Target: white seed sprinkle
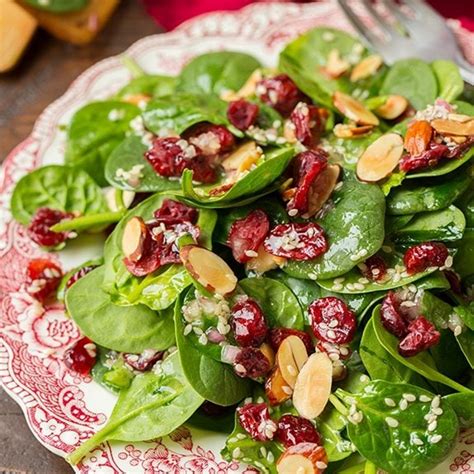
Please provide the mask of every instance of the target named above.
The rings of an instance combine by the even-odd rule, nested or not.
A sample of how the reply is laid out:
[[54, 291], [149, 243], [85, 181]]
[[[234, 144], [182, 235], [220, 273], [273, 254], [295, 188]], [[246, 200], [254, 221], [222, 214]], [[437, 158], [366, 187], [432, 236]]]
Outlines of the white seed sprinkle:
[[208, 343], [208, 339], [206, 335], [206, 333], [205, 335], [204, 333], [200, 335], [199, 339], [198, 339], [200, 344], [205, 345]]
[[386, 417], [385, 420], [389, 427], [395, 428], [399, 426], [399, 422], [394, 418], [390, 417]]
[[404, 411], [405, 410], [408, 408], [408, 401], [406, 399], [402, 399], [401, 401], [400, 399], [399, 406], [400, 410]]
[[266, 457], [267, 453], [267, 451], [265, 447], [263, 445], [259, 450], [262, 457]]
[[346, 286], [347, 290], [352, 291], [354, 291], [355, 287], [354, 288], [354, 284], [350, 283], [347, 283]]
[[354, 254], [349, 257], [351, 261], [356, 261], [360, 258], [358, 254]]
[[442, 409], [438, 407], [439, 408], [432, 408], [431, 412], [436, 415], [439, 416], [443, 414], [443, 410]]
[[420, 402], [425, 402], [423, 403], [430, 402], [431, 400], [431, 398], [429, 396], [425, 395], [420, 395], [419, 398]]
[[329, 329], [327, 332], [327, 337], [331, 339], [335, 339], [336, 338], [336, 334], [333, 330]]
[[432, 436], [429, 438], [429, 442], [432, 444], [437, 444], [442, 439], [442, 435], [437, 434], [437, 435]]
[[318, 469], [325, 469], [327, 468], [327, 464], [321, 461], [317, 461], [315, 464]]
[[233, 459], [238, 459], [241, 455], [241, 451], [239, 447], [235, 448], [232, 452], [232, 455]]
[[362, 374], [359, 379], [362, 383], [366, 383], [370, 382], [370, 379], [366, 374]]
[[291, 387], [284, 385], [283, 387], [282, 385], [282, 390], [285, 394], [290, 395], [291, 395], [293, 391], [292, 391]]
[[[234, 368], [235, 368], [235, 371], [239, 373], [244, 374], [246, 373], [246, 371], [245, 367], [241, 364], [236, 364]], [[251, 401], [247, 403], [249, 403], [252, 401], [250, 400]]]
[[361, 283], [354, 283], [354, 285], [353, 285], [356, 290], [363, 290], [365, 289], [365, 285]]
[[402, 396], [403, 396], [403, 398], [409, 402], [415, 402], [416, 400], [416, 396], [412, 394], [408, 393], [404, 393]]
[[437, 427], [437, 421], [433, 421], [429, 423], [428, 427], [428, 431], [434, 431]]
[[431, 407], [434, 408], [438, 408], [440, 405], [440, 396], [438, 395], [434, 397], [431, 403]]
[[192, 332], [193, 326], [191, 324], [187, 324], [189, 325], [186, 325], [184, 330], [183, 333], [186, 336]]
[[258, 253], [255, 251], [251, 250], [247, 250], [244, 252], [246, 256], [251, 258], [258, 257]]
[[314, 280], [316, 280], [317, 279], [317, 275], [313, 273], [308, 273], [308, 275], [309, 279]]
[[412, 444], [416, 445], [421, 446], [424, 444], [422, 440], [415, 435], [414, 435], [411, 440]]
[[269, 463], [273, 463], [275, 460], [273, 453], [270, 450], [267, 454], [266, 458]]
[[387, 406], [391, 407], [395, 407], [396, 405], [395, 401], [393, 399], [389, 398], [385, 398], [384, 401]]
[[292, 209], [288, 211], [288, 215], [291, 217], [293, 217], [297, 215], [298, 214], [298, 210], [296, 209]]
[[328, 324], [328, 325], [330, 328], [334, 328], [338, 326], [339, 323], [337, 319], [332, 319]]
[[336, 292], [343, 290], [343, 288], [344, 288], [342, 284], [335, 284], [332, 286], [332, 290]]

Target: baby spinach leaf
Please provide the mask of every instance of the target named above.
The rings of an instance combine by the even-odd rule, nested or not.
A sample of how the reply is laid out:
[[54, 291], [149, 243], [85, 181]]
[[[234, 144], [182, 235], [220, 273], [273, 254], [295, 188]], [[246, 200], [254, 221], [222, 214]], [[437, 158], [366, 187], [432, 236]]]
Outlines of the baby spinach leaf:
[[130, 96], [143, 94], [152, 97], [159, 97], [169, 95], [173, 93], [175, 89], [177, 80], [175, 77], [159, 75], [150, 75], [142, 75], [133, 79], [117, 93], [117, 98], [121, 99]]
[[229, 407], [228, 411], [222, 414], [214, 414], [210, 415], [200, 408], [186, 421], [186, 425], [204, 430], [211, 431], [228, 435], [232, 432], [234, 426], [235, 412], [235, 407]]
[[474, 331], [474, 301], [471, 301], [469, 304], [458, 306], [454, 308], [455, 313], [460, 317], [465, 325], [470, 329]]
[[82, 9], [87, 6], [90, 0], [48, 0], [47, 2], [39, 0], [24, 0], [27, 4], [37, 9], [57, 14], [58, 13], [63, 13], [74, 12]]
[[153, 371], [136, 376], [129, 388], [121, 391], [117, 402], [106, 426], [85, 442], [68, 456], [68, 460], [71, 464], [75, 465], [92, 449], [105, 441], [114, 440], [134, 442], [135, 441], [144, 441], [164, 436], [170, 433], [187, 420], [203, 402], [203, 398], [189, 385], [184, 375], [178, 354], [174, 353], [161, 363], [161, 373], [157, 374]]
[[98, 266], [103, 265], [103, 258], [98, 258], [96, 259], [92, 259], [85, 262], [73, 268], [63, 275], [63, 276], [56, 292], [57, 297], [59, 301], [64, 301], [65, 293], [68, 289], [67, 284], [71, 277], [78, 271], [82, 268], [90, 266]]
[[[442, 414], [437, 417], [437, 427], [432, 431], [428, 431], [428, 423], [424, 418], [429, 412], [431, 408], [430, 402], [419, 402], [419, 396], [426, 396], [433, 400], [434, 395], [428, 391], [414, 385], [377, 380], [370, 383], [360, 394], [350, 394], [339, 389], [336, 394], [346, 401], [353, 399], [359, 412], [363, 415], [361, 422], [356, 424], [350, 423], [347, 428], [349, 437], [361, 454], [380, 468], [388, 472], [402, 472], [408, 474], [414, 474], [427, 471], [441, 462], [448, 454], [455, 443], [458, 432], [458, 423], [456, 414], [449, 404], [441, 401]], [[417, 400], [408, 404], [407, 410], [401, 410], [397, 404], [407, 393], [415, 396]], [[386, 399], [391, 399], [395, 401], [395, 407], [386, 405]], [[442, 437], [436, 442], [432, 441], [436, 435]], [[415, 438], [421, 440], [422, 444], [413, 442]]]
[[462, 428], [470, 428], [474, 427], [474, 393], [455, 393], [444, 396], [444, 399], [453, 409], [456, 413], [458, 417], [458, 420]]
[[20, 179], [14, 189], [10, 204], [13, 217], [22, 224], [27, 225], [37, 210], [42, 207], [48, 207], [53, 209], [71, 212], [76, 211], [82, 214], [90, 214], [104, 212], [109, 210], [101, 190], [88, 174], [82, 170], [60, 165], [49, 165], [34, 170]]
[[452, 102], [452, 103], [456, 108], [456, 113], [467, 115], [474, 116], [474, 106], [470, 103], [461, 100], [457, 100]]
[[446, 101], [451, 102], [460, 95], [461, 95], [464, 89], [464, 83], [458, 67], [456, 64], [451, 61], [445, 60], [437, 60], [431, 63], [431, 66], [435, 74], [438, 85], [438, 96]]
[[326, 279], [343, 275], [364, 260], [378, 251], [382, 245], [384, 237], [384, 229], [385, 199], [379, 187], [375, 185], [364, 184], [356, 180], [347, 179], [339, 190], [334, 192], [332, 197], [335, 207], [331, 210], [321, 219], [320, 223], [326, 234], [329, 245], [328, 251], [318, 258], [308, 261], [288, 261], [283, 270], [292, 276], [299, 278], [307, 278]]
[[395, 62], [390, 68], [382, 84], [379, 95], [390, 95], [394, 94], [404, 96], [411, 104], [415, 109], [420, 110], [425, 108], [428, 104], [432, 104], [438, 96], [438, 87], [435, 75], [429, 65], [420, 59], [413, 58], [409, 59], [402, 59]]
[[398, 244], [411, 244], [433, 240], [437, 240], [447, 242], [454, 242], [462, 239], [465, 228], [465, 218], [462, 212], [452, 205], [447, 208], [439, 211], [421, 213], [417, 215], [404, 227], [392, 233], [392, 240]]
[[399, 215], [395, 216], [391, 215], [387, 215], [385, 221], [386, 236], [389, 236], [395, 231], [400, 229], [406, 226], [416, 215]]
[[156, 313], [144, 305], [126, 306], [118, 306], [113, 304], [109, 295], [100, 289], [104, 274], [104, 267], [99, 267], [83, 277], [70, 287], [66, 293], [66, 306], [68, 312], [84, 334], [98, 344], [113, 350], [122, 352], [140, 353], [147, 349], [164, 350], [170, 347], [174, 342], [174, 327], [171, 311]]
[[91, 371], [91, 375], [95, 382], [96, 382], [108, 390], [116, 394], [117, 394], [121, 391], [117, 387], [110, 385], [104, 381], [104, 375], [110, 370], [110, 366], [106, 365], [109, 361], [107, 354], [111, 351], [98, 345], [96, 345], [97, 358], [96, 362]]
[[261, 308], [265, 316], [270, 327], [285, 327], [299, 329], [304, 329], [304, 320], [302, 311], [297, 299], [293, 293], [288, 287], [276, 280], [269, 278], [259, 277], [257, 278], [247, 278], [239, 282], [239, 284], [246, 294], [255, 300]]
[[[108, 158], [105, 168], [105, 179], [115, 188], [126, 190], [131, 190], [137, 192], [159, 192], [171, 190], [177, 190], [181, 187], [178, 180], [171, 180], [161, 176], [156, 172], [144, 156], [147, 149], [138, 136], [129, 136], [119, 145], [115, 149]], [[123, 170], [128, 171], [137, 166], [141, 166], [140, 172], [141, 176], [137, 185], [133, 186], [121, 177], [118, 171]]]
[[182, 70], [178, 78], [177, 87], [177, 91], [198, 94], [214, 94], [218, 95], [222, 92], [231, 90], [238, 91], [244, 84], [253, 71], [261, 66], [260, 62], [252, 56], [244, 53], [228, 51], [221, 51], [202, 54], [191, 60]]
[[110, 101], [93, 102], [86, 105], [77, 111], [72, 118], [67, 130], [67, 137], [65, 157], [65, 163], [84, 170], [101, 186], [107, 185], [104, 175], [104, 169], [107, 159], [115, 148], [121, 143], [130, 127], [130, 121], [141, 113], [140, 109], [136, 106], [122, 101], [108, 100]]
[[474, 228], [469, 228], [465, 230], [462, 240], [456, 243], [457, 252], [454, 258], [454, 263], [456, 270], [462, 278], [464, 278], [470, 275], [474, 274]]
[[181, 310], [184, 299], [182, 296], [176, 302], [174, 313], [176, 341], [178, 348], [184, 375], [193, 389], [205, 399], [222, 406], [234, 405], [250, 394], [251, 390], [251, 381], [237, 376], [231, 366], [223, 363], [205, 355], [192, 344], [184, 335], [184, 324], [181, 314]]
[[[454, 204], [462, 211], [465, 216], [466, 220], [466, 227], [474, 227], [474, 186], [471, 186], [460, 196]], [[470, 167], [468, 173], [473, 175], [470, 179], [474, 179], [474, 167]]]

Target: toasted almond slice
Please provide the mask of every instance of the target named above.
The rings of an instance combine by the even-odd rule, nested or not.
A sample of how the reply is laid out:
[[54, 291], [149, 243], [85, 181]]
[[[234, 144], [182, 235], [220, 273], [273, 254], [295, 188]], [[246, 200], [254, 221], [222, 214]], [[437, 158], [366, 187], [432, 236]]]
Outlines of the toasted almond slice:
[[277, 470], [278, 474], [322, 474], [326, 469], [328, 461], [327, 455], [325, 449], [315, 443], [305, 442], [301, 442], [286, 449], [284, 453], [280, 457], [277, 462]]
[[185, 267], [194, 279], [209, 291], [215, 293], [225, 296], [230, 293], [235, 289], [237, 282], [237, 278], [232, 270], [222, 258], [207, 249], [194, 245], [187, 245], [180, 249], [180, 257]]
[[290, 143], [296, 143], [297, 139], [295, 133], [295, 126], [294, 124], [291, 120], [287, 119], [289, 120], [285, 120], [284, 124], [283, 135], [287, 142]]
[[269, 362], [270, 363], [270, 367], [273, 368], [275, 364], [275, 354], [271, 346], [267, 343], [263, 343], [259, 348], [261, 352], [262, 352]]
[[223, 91], [220, 95], [220, 99], [227, 101], [232, 101], [237, 100], [241, 98], [246, 98], [252, 96], [255, 92], [256, 87], [257, 83], [263, 79], [262, 71], [259, 69], [255, 69], [244, 84], [239, 91], [229, 91], [231, 90]]
[[406, 133], [404, 142], [404, 146], [410, 155], [415, 156], [419, 155], [425, 151], [430, 143], [433, 132], [433, 130], [429, 122], [424, 120], [420, 120], [412, 123], [408, 128]]
[[227, 157], [222, 163], [224, 170], [228, 173], [236, 173], [238, 174], [248, 169], [260, 159], [263, 154], [262, 150], [254, 141], [250, 141], [240, 146]]
[[322, 352], [312, 354], [302, 368], [296, 380], [293, 396], [293, 403], [300, 416], [311, 420], [317, 417], [324, 409], [328, 401], [331, 392], [332, 378], [332, 364], [327, 354]]
[[334, 134], [339, 138], [353, 138], [351, 137], [366, 135], [372, 131], [374, 127], [370, 125], [366, 125], [358, 126], [354, 124], [337, 124], [333, 130]]
[[340, 167], [337, 165], [328, 165], [317, 177], [312, 184], [309, 193], [308, 211], [301, 217], [306, 218], [312, 217], [319, 211], [330, 197], [337, 183], [340, 172]]
[[380, 117], [388, 120], [392, 120], [403, 114], [406, 110], [409, 104], [406, 98], [400, 95], [389, 95], [385, 103], [377, 108], [374, 112]]
[[468, 137], [464, 136], [445, 135], [443, 137], [446, 142], [453, 142], [457, 144], [461, 144], [465, 142], [468, 139], [466, 138]]
[[149, 235], [145, 223], [141, 217], [135, 216], [130, 219], [126, 224], [122, 236], [122, 249], [124, 256], [133, 262], [137, 262], [142, 256], [146, 241]]
[[471, 120], [463, 122], [451, 120], [440, 119], [436, 119], [431, 122], [431, 126], [439, 133], [442, 134], [462, 136], [469, 136], [474, 135], [474, 118], [471, 118]]
[[351, 96], [336, 90], [333, 96], [333, 101], [334, 105], [343, 115], [359, 124], [369, 125], [373, 125], [375, 126], [379, 124], [378, 118], [370, 111], [365, 107], [363, 103], [355, 99]]
[[246, 264], [246, 269], [254, 271], [258, 274], [262, 274], [285, 264], [286, 263], [286, 259], [282, 257], [273, 256], [265, 250], [262, 243], [257, 250], [257, 256], [250, 259]]
[[292, 388], [290, 387], [284, 379], [278, 366], [275, 366], [270, 376], [267, 380], [265, 384], [265, 391], [269, 401], [272, 406], [278, 405], [290, 399], [293, 392]]
[[448, 119], [450, 120], [465, 123], [463, 122], [468, 122], [474, 119], [474, 117], [472, 116], [461, 114], [450, 113], [449, 115], [448, 113]]
[[379, 55], [375, 54], [367, 57], [361, 60], [353, 69], [351, 73], [350, 78], [351, 82], [355, 82], [361, 79], [364, 79], [373, 75], [374, 75], [383, 63], [383, 58]]
[[325, 75], [332, 79], [338, 78], [347, 71], [350, 67], [350, 63], [346, 60], [342, 59], [339, 50], [333, 48], [329, 53], [327, 62], [325, 66], [321, 70]]
[[360, 180], [371, 182], [376, 182], [386, 177], [396, 168], [403, 153], [403, 141], [400, 135], [393, 133], [389, 133], [383, 135], [368, 146], [359, 159], [356, 171], [357, 175]]
[[277, 352], [276, 358], [278, 366], [284, 379], [291, 388], [294, 387], [298, 374], [308, 358], [306, 347], [299, 337], [292, 335], [284, 339], [280, 345]]

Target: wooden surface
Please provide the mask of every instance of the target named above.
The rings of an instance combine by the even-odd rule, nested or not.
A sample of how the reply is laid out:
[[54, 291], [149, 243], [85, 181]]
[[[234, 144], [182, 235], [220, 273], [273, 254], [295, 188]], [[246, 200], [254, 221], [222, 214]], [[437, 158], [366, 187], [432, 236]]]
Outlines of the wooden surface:
[[[36, 119], [45, 107], [65, 92], [71, 82], [83, 71], [101, 59], [120, 53], [141, 37], [159, 32], [159, 28], [144, 11], [139, 0], [122, 0], [122, 4], [104, 30], [90, 46], [76, 47], [55, 40], [42, 31], [37, 32], [34, 39], [20, 65], [13, 71], [0, 77], [0, 162], [20, 142], [28, 136]], [[36, 440], [29, 430], [19, 406], [0, 388], [0, 474], [6, 471], [40, 474], [56, 474], [71, 473], [72, 469], [63, 459], [51, 453]]]

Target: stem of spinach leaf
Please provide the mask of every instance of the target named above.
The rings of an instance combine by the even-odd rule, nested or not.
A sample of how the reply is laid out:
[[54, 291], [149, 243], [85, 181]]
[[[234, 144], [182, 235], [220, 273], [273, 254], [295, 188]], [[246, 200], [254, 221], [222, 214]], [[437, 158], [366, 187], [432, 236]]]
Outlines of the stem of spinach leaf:
[[102, 213], [85, 215], [73, 219], [61, 221], [50, 228], [54, 232], [77, 231], [87, 230], [94, 227], [98, 227], [118, 222], [123, 216], [125, 212], [125, 209], [117, 212], [106, 212]]
[[336, 410], [344, 416], [347, 417], [348, 415], [348, 411], [344, 404], [339, 400], [336, 395], [332, 394], [331, 394], [329, 398], [329, 400]]

